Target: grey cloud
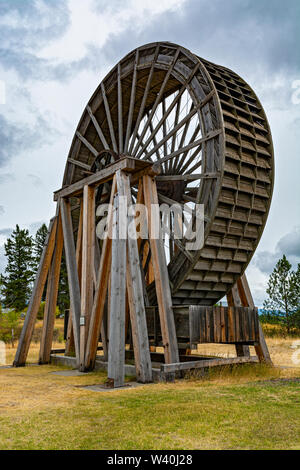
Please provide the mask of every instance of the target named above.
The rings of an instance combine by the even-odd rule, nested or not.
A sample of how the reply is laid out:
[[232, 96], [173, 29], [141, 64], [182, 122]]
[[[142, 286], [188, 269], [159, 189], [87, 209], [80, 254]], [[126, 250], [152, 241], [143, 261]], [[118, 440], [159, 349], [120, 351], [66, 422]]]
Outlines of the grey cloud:
[[277, 244], [274, 252], [266, 251], [259, 252], [255, 255], [253, 259], [253, 263], [259, 268], [261, 272], [268, 274], [272, 272], [278, 260], [285, 254], [291, 264], [295, 267], [300, 261], [300, 227], [295, 227], [292, 231], [281, 238]]
[[0, 215], [3, 215], [5, 212], [4, 206], [0, 205]]
[[8, 181], [13, 181], [15, 179], [14, 175], [10, 173], [8, 173], [0, 175], [0, 184], [2, 184]]
[[293, 232], [289, 233], [280, 239], [280, 240], [277, 245], [278, 250], [284, 254], [289, 255], [295, 256], [300, 258], [300, 227], [297, 227]]
[[51, 41], [61, 37], [67, 30], [70, 23], [70, 14], [68, 7], [67, 0], [51, 0], [51, 2], [44, 0], [14, 0], [13, 2], [9, 1], [1, 1], [0, 6], [0, 16], [1, 20], [0, 37], [0, 63], [7, 69], [12, 69], [18, 72], [24, 80], [28, 78], [42, 78], [46, 76], [52, 79], [55, 75], [56, 66], [52, 65], [47, 60], [37, 57], [40, 48]]
[[36, 187], [40, 187], [42, 184], [42, 180], [39, 176], [32, 174], [28, 174], [27, 176], [31, 181], [32, 184]]
[[180, 44], [208, 59], [231, 67], [238, 72], [241, 67], [250, 74], [259, 73], [264, 69], [275, 72], [286, 71], [299, 72], [300, 63], [298, 42], [299, 38], [298, 28], [300, 15], [300, 2], [296, 0], [285, 2], [278, 0], [234, 0], [227, 2], [223, 0], [192, 0], [183, 4], [182, 8], [178, 10], [171, 10], [159, 15], [148, 25], [139, 29], [133, 20], [127, 30], [117, 35], [112, 34], [103, 49], [107, 56], [116, 60], [120, 58], [130, 50], [144, 43], [155, 41], [166, 40]]
[[119, 10], [121, 10], [124, 5], [124, 0], [115, 0], [108, 2], [106, 1], [108, 0], [94, 0], [92, 5], [95, 12], [101, 13], [110, 11], [111, 12], [115, 13]]
[[13, 156], [31, 148], [39, 147], [42, 143], [49, 142], [55, 134], [54, 130], [50, 128], [45, 118], [38, 116], [34, 125], [32, 127], [25, 124], [18, 124], [8, 121], [4, 116], [0, 114], [0, 140], [1, 144], [0, 149], [0, 167], [5, 165]]
[[6, 236], [9, 237], [13, 231], [15, 229], [11, 228], [3, 228], [5, 229], [0, 229], [0, 235]]
[[28, 47], [35, 50], [39, 50], [42, 45], [46, 44], [49, 40], [57, 38], [64, 34], [70, 23], [70, 14], [67, 0], [32, 0], [6, 0], [2, 0], [0, 4], [1, 29], [0, 36], [2, 46], [21, 51], [22, 48]]

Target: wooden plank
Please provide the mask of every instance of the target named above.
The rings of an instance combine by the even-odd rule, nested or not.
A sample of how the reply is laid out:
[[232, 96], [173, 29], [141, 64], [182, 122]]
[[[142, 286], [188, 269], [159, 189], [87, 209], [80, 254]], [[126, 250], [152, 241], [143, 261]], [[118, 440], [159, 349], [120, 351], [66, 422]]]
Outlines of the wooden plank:
[[126, 238], [122, 238], [121, 230], [124, 228], [120, 225], [119, 214], [120, 208], [119, 195], [116, 195], [114, 203], [114, 208], [112, 234], [111, 279], [110, 323], [109, 336], [108, 371], [108, 382], [114, 387], [120, 387], [124, 385], [125, 346], [125, 310], [126, 288]]
[[46, 297], [42, 332], [39, 355], [39, 364], [48, 364], [50, 360], [51, 351], [56, 311], [58, 290], [63, 246], [63, 237], [61, 219], [59, 214], [57, 224], [56, 241], [48, 277]]
[[[82, 252], [82, 221], [83, 217], [82, 200], [80, 202], [80, 212], [78, 226], [77, 234], [76, 249], [76, 263], [78, 275], [79, 285], [81, 285], [81, 276], [82, 268], [81, 270]], [[72, 319], [73, 315], [70, 307], [68, 323], [67, 334], [65, 353], [66, 356], [73, 355], [75, 354], [75, 346]]]
[[[227, 295], [227, 298], [228, 306], [235, 307], [241, 306], [242, 305], [241, 300], [238, 289], [237, 284], [235, 284], [231, 290]], [[236, 344], [236, 351], [238, 356], [240, 357], [244, 355], [245, 356], [250, 356], [250, 351], [249, 346], [240, 344]], [[234, 316], [235, 324], [235, 341], [240, 341], [239, 315], [235, 314]]]
[[38, 271], [36, 277], [27, 312], [22, 331], [20, 337], [17, 350], [13, 364], [16, 367], [24, 366], [26, 361], [36, 319], [48, 273], [54, 249], [57, 226], [57, 216], [50, 221], [48, 232], [42, 253]]
[[226, 343], [227, 342], [226, 333], [225, 314], [225, 310], [224, 307], [220, 307], [220, 317], [221, 335], [221, 341], [222, 343]]
[[64, 240], [64, 244], [69, 287], [70, 303], [70, 310], [72, 313], [72, 320], [76, 355], [77, 361], [79, 364], [80, 344], [80, 329], [79, 325], [80, 321], [80, 306], [81, 302], [80, 295], [80, 288], [78, 275], [76, 261], [76, 256], [74, 242], [72, 222], [70, 208], [70, 203], [63, 198], [62, 197], [60, 206]]
[[[141, 272], [137, 240], [132, 235], [134, 234], [130, 230], [130, 226], [135, 229], [135, 225], [134, 216], [128, 216], [128, 233], [127, 248], [128, 252], [127, 261], [127, 287], [131, 327], [137, 377], [138, 381], [145, 383], [152, 381], [152, 369], [149, 345], [143, 289], [143, 284]], [[120, 172], [116, 172], [118, 192], [119, 196], [127, 197], [128, 211], [132, 205], [132, 200], [130, 186], [128, 176]]]
[[201, 341], [200, 320], [200, 316], [199, 307], [195, 306], [191, 305], [193, 306], [189, 306], [189, 333], [191, 349], [194, 344], [200, 343], [198, 342]]
[[111, 267], [111, 247], [112, 241], [111, 237], [112, 221], [112, 214], [113, 216], [112, 206], [114, 195], [116, 191], [116, 177], [114, 176], [111, 192], [110, 201], [110, 207], [107, 218], [108, 235], [103, 242], [99, 270], [97, 278], [97, 282], [94, 296], [94, 300], [90, 322], [85, 357], [85, 370], [91, 370], [94, 368], [96, 357], [99, 337], [102, 323], [108, 285], [109, 275]]
[[196, 369], [208, 367], [214, 367], [228, 365], [232, 364], [253, 363], [259, 362], [256, 356], [250, 356], [248, 357], [222, 358], [203, 360], [192, 361], [182, 362], [170, 364], [161, 364], [161, 371], [165, 373], [170, 373], [178, 371], [182, 371], [192, 369]]
[[[166, 363], [170, 363], [177, 362], [179, 357], [173, 310], [172, 307], [172, 299], [167, 266], [164, 248], [162, 242], [160, 224], [160, 220], [153, 220], [152, 207], [153, 203], [158, 205], [158, 199], [156, 185], [155, 181], [149, 176], [143, 176], [143, 186], [145, 202], [148, 214], [148, 228], [155, 279], [155, 284], [160, 317], [161, 329], [163, 338], [165, 357]], [[154, 238], [152, 231], [152, 224], [158, 224], [159, 234], [159, 238]]]
[[81, 305], [80, 328], [80, 370], [84, 370], [85, 353], [90, 317], [93, 304], [93, 284], [94, 262], [94, 249], [95, 227], [95, 188], [85, 185], [83, 193], [83, 223], [82, 246], [82, 264], [81, 287]]
[[205, 342], [210, 342], [211, 332], [210, 312], [211, 309], [208, 307], [207, 306], [205, 310], [206, 322], [207, 328]]
[[[136, 167], [136, 162], [134, 158], [125, 157], [97, 172], [80, 180], [79, 181], [59, 190], [54, 192], [54, 201], [57, 201], [59, 197], [70, 197], [82, 192], [85, 185], [96, 186], [102, 184], [112, 179], [114, 175], [117, 170], [124, 170], [132, 172]], [[142, 164], [146, 168], [147, 166], [151, 166], [151, 163], [147, 162], [139, 162], [139, 168], [142, 168]]]

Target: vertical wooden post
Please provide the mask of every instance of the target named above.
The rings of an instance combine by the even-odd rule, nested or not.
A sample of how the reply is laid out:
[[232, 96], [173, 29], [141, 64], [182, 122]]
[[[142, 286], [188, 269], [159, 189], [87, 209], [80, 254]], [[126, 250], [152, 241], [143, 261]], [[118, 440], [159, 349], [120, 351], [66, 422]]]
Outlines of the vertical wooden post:
[[108, 382], [114, 387], [120, 387], [124, 385], [125, 346], [125, 320], [126, 276], [126, 238], [121, 238], [121, 233], [122, 228], [119, 222], [119, 214], [120, 210], [119, 195], [117, 195], [114, 204], [114, 208], [112, 234], [111, 279], [111, 289], [109, 343], [108, 364]]
[[16, 367], [24, 366], [26, 361], [36, 319], [48, 273], [54, 249], [57, 225], [57, 216], [56, 218], [51, 219], [47, 236], [43, 250], [30, 301], [20, 338], [15, 358], [13, 364]]
[[[103, 353], [103, 358], [107, 361], [108, 356], [108, 352], [107, 329], [107, 309], [105, 306], [104, 310], [102, 323], [101, 328], [101, 338]], [[100, 265], [100, 252], [99, 243], [97, 239], [96, 231], [95, 230], [94, 245], [94, 287], [96, 291], [97, 279], [98, 273]]]
[[79, 329], [81, 301], [80, 296], [80, 289], [77, 269], [76, 260], [71, 214], [70, 207], [70, 203], [63, 198], [61, 200], [61, 212], [64, 242], [66, 261], [68, 275], [68, 279], [70, 299], [70, 310], [72, 313], [72, 319], [76, 356], [78, 365], [80, 358], [80, 331]]
[[51, 347], [52, 343], [55, 319], [57, 300], [59, 281], [61, 261], [63, 246], [63, 239], [61, 217], [59, 213], [58, 218], [55, 248], [53, 254], [48, 278], [44, 316], [43, 325], [39, 356], [39, 364], [46, 364], [50, 362]]
[[[245, 272], [237, 282], [237, 285], [242, 304], [246, 307], [255, 307], [253, 299], [249, 286], [247, 278]], [[266, 364], [273, 365], [269, 352], [265, 339], [260, 322], [259, 323], [259, 344], [255, 345], [255, 350], [260, 362], [265, 362]]]
[[93, 284], [94, 262], [94, 249], [95, 227], [95, 190], [93, 187], [86, 185], [83, 191], [83, 224], [82, 247], [82, 264], [81, 287], [81, 305], [80, 328], [80, 370], [84, 370], [85, 351], [90, 317], [93, 303]]
[[[135, 220], [134, 215], [128, 215], [127, 245], [127, 288], [131, 326], [133, 344], [135, 361], [137, 380], [144, 383], [152, 382], [152, 368], [147, 327], [145, 306], [144, 302], [143, 285], [136, 234]], [[125, 173], [117, 172], [118, 195], [126, 197], [129, 211], [132, 207], [132, 202], [129, 178]]]
[[[81, 199], [80, 206], [80, 212], [78, 226], [76, 246], [76, 263], [79, 281], [79, 285], [81, 285], [81, 277], [82, 267], [81, 269], [82, 261], [82, 231], [83, 207], [82, 209], [83, 204]], [[72, 319], [73, 315], [70, 307], [69, 317], [68, 321], [67, 336], [65, 351], [66, 356], [75, 354], [75, 347], [73, 327]]]
[[[237, 284], [235, 284], [231, 290], [231, 291], [227, 296], [227, 302], [229, 307], [234, 307], [232, 306], [238, 307], [242, 306], [241, 300], [239, 294], [237, 286]], [[238, 344], [238, 342], [235, 346], [236, 352], [238, 357], [244, 357], [242, 356], [250, 357], [250, 349], [248, 345]]]
[[99, 338], [100, 331], [102, 323], [107, 290], [109, 275], [111, 267], [111, 242], [112, 214], [113, 216], [112, 206], [114, 195], [116, 191], [116, 178], [114, 175], [111, 192], [110, 202], [110, 206], [107, 218], [107, 226], [108, 236], [104, 239], [101, 255], [99, 270], [97, 280], [91, 317], [89, 327], [88, 335], [85, 358], [85, 370], [90, 370], [94, 368]]
[[179, 356], [172, 303], [172, 299], [165, 254], [164, 248], [162, 242], [162, 237], [160, 224], [160, 220], [154, 221], [158, 226], [159, 238], [154, 238], [151, 232], [152, 216], [152, 204], [158, 204], [158, 199], [156, 185], [154, 180], [147, 175], [143, 177], [143, 185], [145, 202], [147, 210], [148, 224], [148, 230], [150, 242], [155, 281], [156, 290], [163, 341], [165, 358], [165, 363], [175, 363], [179, 362]]

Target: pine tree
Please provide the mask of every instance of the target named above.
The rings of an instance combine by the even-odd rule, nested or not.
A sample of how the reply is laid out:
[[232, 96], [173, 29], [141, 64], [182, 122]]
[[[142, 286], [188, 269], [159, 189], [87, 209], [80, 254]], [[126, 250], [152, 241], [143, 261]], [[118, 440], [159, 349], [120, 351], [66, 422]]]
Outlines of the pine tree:
[[17, 224], [16, 227], [11, 236], [4, 245], [5, 249], [5, 254], [7, 258], [7, 265], [5, 271], [5, 275], [1, 275], [1, 292], [3, 296], [3, 302], [5, 306], [20, 311], [26, 307], [29, 298], [33, 276], [33, 241], [27, 229], [21, 230]]
[[70, 309], [69, 291], [68, 280], [66, 263], [64, 250], [63, 250], [61, 263], [60, 276], [59, 282], [58, 295], [57, 304], [61, 313], [64, 313], [66, 309]]
[[42, 226], [37, 230], [34, 241], [34, 260], [35, 266], [37, 271], [45, 242], [47, 236], [48, 230], [46, 224], [42, 224]]
[[[39, 266], [41, 257], [48, 231], [46, 224], [42, 224], [42, 225], [37, 231], [34, 240], [33, 250], [34, 252], [34, 259], [33, 261], [35, 274], [37, 273]], [[47, 284], [46, 282], [42, 296], [42, 301], [45, 301], [46, 297], [46, 294]]]
[[292, 326], [297, 326], [298, 321], [297, 318], [299, 317], [298, 313], [300, 306], [300, 264], [298, 264], [297, 271], [292, 271], [292, 267], [284, 254], [283, 256], [277, 263], [268, 281], [268, 286], [266, 291], [269, 297], [264, 303], [264, 313], [268, 314], [277, 319], [286, 326], [288, 334]]

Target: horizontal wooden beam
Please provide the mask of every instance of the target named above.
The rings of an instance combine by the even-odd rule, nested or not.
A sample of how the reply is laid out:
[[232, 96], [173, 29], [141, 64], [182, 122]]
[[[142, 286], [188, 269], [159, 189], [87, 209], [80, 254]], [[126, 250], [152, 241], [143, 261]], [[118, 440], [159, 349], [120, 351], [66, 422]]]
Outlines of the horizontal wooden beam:
[[69, 197], [77, 195], [83, 191], [84, 186], [88, 185], [91, 186], [96, 186], [104, 183], [112, 179], [117, 170], [122, 170], [131, 173], [135, 171], [140, 171], [148, 167], [150, 168], [154, 163], [139, 160], [129, 157], [125, 157], [121, 158], [116, 162], [95, 173], [80, 180], [79, 181], [59, 190], [54, 192], [54, 201], [56, 201], [61, 197]]
[[207, 360], [200, 360], [185, 362], [166, 364], [161, 364], [161, 371], [167, 373], [192, 369], [198, 369], [207, 367], [211, 367], [227, 365], [235, 364], [248, 363], [258, 363], [259, 361], [256, 356], [251, 356], [247, 357], [222, 358], [209, 359]]

